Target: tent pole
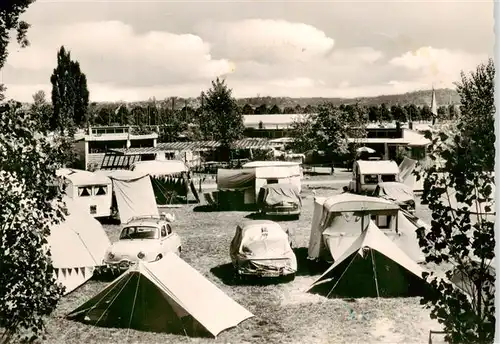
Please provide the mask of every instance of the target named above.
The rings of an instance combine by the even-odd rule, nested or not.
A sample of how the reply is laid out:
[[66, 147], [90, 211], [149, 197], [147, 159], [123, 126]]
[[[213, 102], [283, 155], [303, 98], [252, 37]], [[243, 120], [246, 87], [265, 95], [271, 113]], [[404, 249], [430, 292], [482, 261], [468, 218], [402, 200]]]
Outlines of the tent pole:
[[128, 326], [127, 333], [127, 337], [128, 337], [134, 314], [136, 301], [137, 301], [137, 297], [139, 288], [140, 276], [138, 276], [137, 281], [134, 297], [132, 307], [131, 313]]
[[380, 297], [379, 292], [378, 281], [377, 277], [375, 261], [373, 255], [373, 251], [374, 250], [370, 249], [371, 258], [372, 262], [373, 274], [374, 275], [375, 283], [377, 294], [377, 298], [379, 298]]
[[363, 233], [364, 229], [364, 218], [365, 214], [363, 212], [361, 215], [361, 233]]
[[399, 233], [399, 219], [398, 221], [399, 217], [399, 210], [396, 214], [395, 219], [396, 217], [395, 222], [395, 229], [396, 233]]

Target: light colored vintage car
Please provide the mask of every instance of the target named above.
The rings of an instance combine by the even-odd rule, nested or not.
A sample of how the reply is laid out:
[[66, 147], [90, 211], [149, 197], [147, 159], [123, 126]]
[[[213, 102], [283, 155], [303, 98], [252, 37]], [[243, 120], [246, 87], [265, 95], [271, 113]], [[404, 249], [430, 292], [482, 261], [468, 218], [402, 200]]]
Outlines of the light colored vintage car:
[[302, 204], [300, 194], [298, 188], [294, 185], [290, 183], [278, 183], [276, 184], [268, 184], [260, 188], [260, 191], [257, 198], [257, 205], [261, 214], [263, 215], [276, 216], [292, 216], [298, 219], [300, 216]]
[[119, 239], [108, 248], [103, 263], [106, 265], [124, 270], [128, 269], [131, 264], [140, 261], [150, 262], [160, 260], [167, 252], [181, 253], [181, 240], [178, 234], [172, 231], [172, 227], [170, 221], [166, 217], [148, 216], [141, 216], [130, 219], [124, 226], [121, 232]]
[[402, 183], [398, 182], [383, 182], [378, 184], [373, 194], [374, 197], [380, 197], [396, 203], [403, 209], [411, 213], [415, 213], [415, 196], [412, 188]]
[[297, 262], [296, 257], [291, 247], [291, 239], [289, 233], [282, 228], [278, 223], [268, 220], [255, 220], [253, 221], [245, 221], [237, 226], [235, 234], [231, 243], [230, 252], [232, 263], [236, 271], [237, 276], [275, 277], [286, 276], [293, 278], [297, 270]]

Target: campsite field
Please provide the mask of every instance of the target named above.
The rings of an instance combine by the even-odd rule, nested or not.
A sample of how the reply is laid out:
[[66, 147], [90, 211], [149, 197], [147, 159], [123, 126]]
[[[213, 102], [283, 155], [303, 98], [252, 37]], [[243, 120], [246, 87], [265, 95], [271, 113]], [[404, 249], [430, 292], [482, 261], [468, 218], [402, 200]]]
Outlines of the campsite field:
[[[64, 319], [64, 315], [90, 298], [106, 285], [107, 281], [91, 281], [62, 299], [54, 315], [49, 318], [47, 343], [202, 343], [360, 343], [423, 343], [428, 341], [429, 330], [440, 330], [440, 325], [429, 318], [428, 313], [419, 303], [419, 298], [377, 299], [358, 299], [352, 302], [309, 294], [303, 292], [322, 272], [312, 273], [307, 269], [306, 256], [313, 209], [313, 189], [305, 187], [303, 194], [303, 212], [299, 221], [282, 221], [282, 225], [291, 230], [299, 265], [299, 271], [295, 280], [289, 283], [254, 286], [229, 285], [228, 281], [231, 274], [229, 247], [236, 226], [249, 212], [210, 212], [194, 211], [195, 206], [185, 206], [181, 208], [164, 210], [174, 213], [177, 219], [174, 227], [183, 239], [183, 259], [190, 264], [234, 299], [253, 313], [255, 317], [243, 322], [237, 327], [221, 333], [217, 339], [207, 339], [189, 338], [176, 335], [149, 333], [132, 330], [93, 327]], [[340, 192], [338, 186], [314, 186], [314, 192], [319, 196], [331, 195]], [[117, 241], [119, 226], [105, 226], [111, 241]], [[419, 206], [417, 214], [429, 222], [429, 212]]]

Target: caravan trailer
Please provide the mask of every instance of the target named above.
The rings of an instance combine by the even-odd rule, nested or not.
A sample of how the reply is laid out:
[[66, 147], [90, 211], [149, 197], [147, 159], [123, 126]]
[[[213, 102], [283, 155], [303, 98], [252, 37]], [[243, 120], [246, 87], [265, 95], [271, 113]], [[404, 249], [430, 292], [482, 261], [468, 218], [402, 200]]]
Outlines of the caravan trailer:
[[283, 183], [283, 182], [295, 185], [300, 193], [301, 191], [301, 182], [303, 175], [301, 164], [297, 162], [283, 161], [253, 161], [243, 165], [241, 169], [255, 171], [255, 194], [257, 195], [261, 187], [270, 184]]
[[384, 182], [400, 182], [399, 177], [400, 169], [396, 162], [391, 160], [359, 160], [354, 162], [352, 178], [349, 184], [349, 190], [354, 193], [361, 194], [373, 194], [378, 184]]
[[91, 172], [80, 170], [71, 170], [58, 171], [58, 174], [64, 178], [64, 188], [66, 196], [73, 200], [78, 205], [95, 218], [108, 217], [112, 215], [111, 211], [112, 201], [112, 183], [110, 179], [105, 176], [99, 175]]

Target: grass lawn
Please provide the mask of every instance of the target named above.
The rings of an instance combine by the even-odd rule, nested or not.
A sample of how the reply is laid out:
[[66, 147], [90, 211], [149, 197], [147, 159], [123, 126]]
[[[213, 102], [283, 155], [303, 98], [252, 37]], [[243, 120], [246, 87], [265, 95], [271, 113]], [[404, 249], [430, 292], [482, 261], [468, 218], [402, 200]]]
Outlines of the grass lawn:
[[[297, 251], [299, 271], [295, 280], [288, 283], [257, 286], [237, 286], [225, 284], [230, 271], [229, 245], [237, 223], [250, 213], [244, 212], [193, 212], [194, 206], [164, 210], [176, 214], [175, 228], [183, 240], [183, 259], [190, 264], [234, 299], [253, 313], [255, 317], [243, 322], [237, 327], [221, 333], [217, 339], [199, 339], [167, 334], [150, 333], [131, 330], [93, 327], [64, 319], [64, 315], [86, 301], [106, 285], [107, 281], [91, 281], [62, 299], [56, 311], [48, 321], [48, 332], [47, 343], [181, 343], [333, 343], [424, 343], [428, 341], [429, 330], [439, 330], [440, 326], [428, 317], [428, 312], [420, 306], [418, 298], [382, 299], [358, 299], [352, 302], [336, 299], [329, 299], [303, 292], [320, 274], [311, 275], [303, 268], [307, 250], [313, 207], [312, 191], [305, 187], [301, 220], [282, 222], [283, 226], [290, 229]], [[119, 226], [105, 226], [111, 241], [117, 240]], [[331, 195], [340, 191], [331, 187], [315, 190], [317, 196]], [[357, 318], [349, 317], [351, 308]], [[423, 214], [425, 220], [429, 214]]]

